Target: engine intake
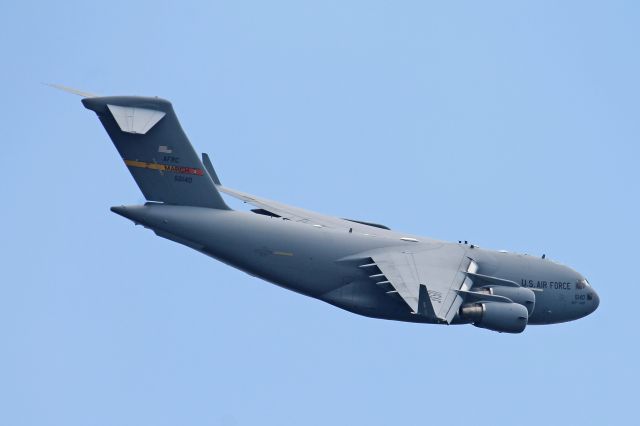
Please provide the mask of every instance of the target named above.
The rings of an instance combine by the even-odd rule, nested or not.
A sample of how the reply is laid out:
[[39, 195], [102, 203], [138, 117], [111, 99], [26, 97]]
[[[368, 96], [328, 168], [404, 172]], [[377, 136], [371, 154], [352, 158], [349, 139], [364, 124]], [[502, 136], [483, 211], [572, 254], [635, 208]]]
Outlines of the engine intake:
[[460, 317], [473, 323], [476, 327], [488, 329], [493, 331], [511, 333], [521, 333], [526, 328], [528, 321], [528, 309], [523, 305], [516, 303], [486, 302], [482, 303], [463, 305], [460, 310]]

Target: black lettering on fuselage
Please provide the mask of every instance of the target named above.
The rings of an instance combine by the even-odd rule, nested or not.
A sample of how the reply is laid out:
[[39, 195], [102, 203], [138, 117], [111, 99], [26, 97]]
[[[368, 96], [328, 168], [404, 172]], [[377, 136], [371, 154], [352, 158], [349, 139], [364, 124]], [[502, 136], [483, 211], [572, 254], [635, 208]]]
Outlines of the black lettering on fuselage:
[[523, 278], [519, 281], [521, 281], [521, 286], [527, 288], [531, 288], [555, 290], [562, 290], [569, 291], [573, 289], [572, 282], [557, 281], [537, 280]]

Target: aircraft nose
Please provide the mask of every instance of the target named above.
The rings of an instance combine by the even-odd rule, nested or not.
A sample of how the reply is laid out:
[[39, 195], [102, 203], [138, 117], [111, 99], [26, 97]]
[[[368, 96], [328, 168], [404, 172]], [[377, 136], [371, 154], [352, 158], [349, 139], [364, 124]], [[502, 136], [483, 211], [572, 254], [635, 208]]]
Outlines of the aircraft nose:
[[579, 305], [580, 306], [579, 310], [582, 317], [590, 314], [597, 310], [600, 303], [600, 299], [596, 291], [590, 284], [587, 279], [581, 276], [577, 279], [575, 288], [576, 290], [576, 299], [581, 301]]
[[588, 293], [588, 297], [590, 304], [590, 309], [589, 314], [594, 312], [599, 306], [600, 302], [600, 299], [598, 295], [595, 290], [591, 289], [589, 295]]

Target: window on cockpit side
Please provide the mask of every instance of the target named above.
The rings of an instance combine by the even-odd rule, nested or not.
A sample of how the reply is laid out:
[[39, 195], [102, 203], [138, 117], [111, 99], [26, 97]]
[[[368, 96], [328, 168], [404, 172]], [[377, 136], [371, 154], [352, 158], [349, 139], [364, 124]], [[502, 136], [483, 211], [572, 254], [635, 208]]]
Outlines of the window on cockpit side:
[[587, 280], [585, 279], [581, 279], [576, 282], [576, 289], [581, 290], [586, 288], [590, 286]]

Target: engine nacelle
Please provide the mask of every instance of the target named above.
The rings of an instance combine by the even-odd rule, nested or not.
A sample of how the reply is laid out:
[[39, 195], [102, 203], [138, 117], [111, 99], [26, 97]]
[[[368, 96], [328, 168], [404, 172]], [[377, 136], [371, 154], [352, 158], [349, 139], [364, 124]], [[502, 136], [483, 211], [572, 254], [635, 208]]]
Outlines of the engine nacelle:
[[496, 286], [490, 288], [490, 293], [496, 295], [506, 297], [516, 303], [525, 306], [530, 317], [535, 307], [536, 295], [531, 289], [520, 287], [516, 287]]
[[526, 328], [528, 321], [528, 311], [526, 307], [517, 303], [487, 302], [482, 303], [465, 305], [460, 309], [460, 314], [461, 318], [471, 321], [477, 327], [483, 328], [499, 332], [514, 333], [521, 333]]

